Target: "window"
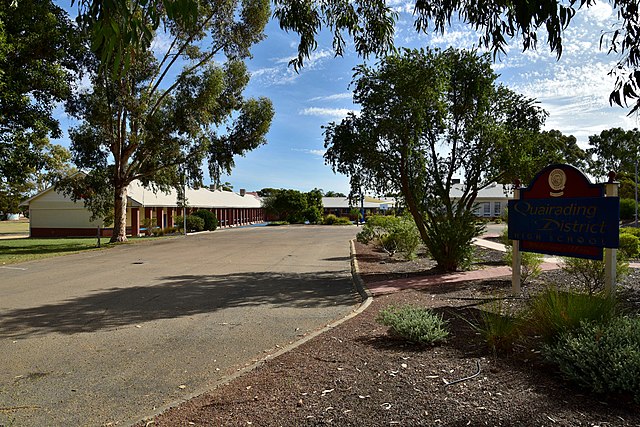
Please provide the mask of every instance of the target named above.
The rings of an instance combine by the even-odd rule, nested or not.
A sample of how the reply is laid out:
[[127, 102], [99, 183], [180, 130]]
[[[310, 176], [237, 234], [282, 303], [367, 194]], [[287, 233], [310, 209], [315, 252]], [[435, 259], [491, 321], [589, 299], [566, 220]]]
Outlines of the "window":
[[494, 216], [498, 217], [499, 216], [501, 215], [501, 202], [497, 201], [499, 202], [494, 202]]
[[483, 215], [486, 216], [490, 216], [491, 214], [491, 204], [488, 202], [487, 202], [483, 204], [484, 206]]

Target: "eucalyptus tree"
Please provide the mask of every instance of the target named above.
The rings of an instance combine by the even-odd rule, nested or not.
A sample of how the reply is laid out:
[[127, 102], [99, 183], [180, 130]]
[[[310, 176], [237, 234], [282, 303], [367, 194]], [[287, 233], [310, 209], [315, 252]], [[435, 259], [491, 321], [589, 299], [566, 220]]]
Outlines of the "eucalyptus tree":
[[51, 170], [60, 154], [60, 147], [50, 143], [50, 138], [61, 137], [60, 125], [54, 113], [57, 104], [66, 100], [71, 95], [73, 83], [83, 65], [86, 49], [77, 28], [62, 9], [49, 0], [26, 0], [18, 2], [10, 0], [0, 0], [0, 186], [4, 194], [22, 194], [25, 188], [31, 188], [32, 176], [42, 170]]
[[[337, 171], [350, 176], [353, 190], [372, 189], [378, 193], [399, 192], [416, 223], [421, 238], [440, 267], [448, 271], [455, 270], [469, 260], [470, 241], [480, 232], [473, 215], [474, 203], [479, 191], [504, 175], [504, 171], [496, 167], [496, 156], [505, 149], [511, 137], [519, 132], [538, 132], [546, 114], [534, 102], [494, 83], [497, 77], [493, 72], [487, 55], [479, 56], [474, 51], [445, 50], [422, 50], [404, 50], [401, 54], [384, 57], [373, 67], [362, 65], [356, 68], [354, 79], [354, 101], [362, 106], [359, 114], [351, 113], [339, 123], [330, 123], [325, 130], [326, 161]], [[455, 177], [461, 177], [464, 184], [461, 194], [455, 198], [451, 196]]]
[[[114, 227], [112, 241], [126, 241], [127, 187], [134, 179], [162, 191], [173, 187], [180, 189], [188, 183], [197, 186], [202, 182], [202, 164], [207, 159], [211, 175], [217, 183], [222, 171], [229, 172], [234, 164], [233, 156], [244, 153], [263, 144], [273, 115], [272, 103], [267, 99], [245, 99], [242, 93], [249, 80], [249, 74], [242, 60], [250, 55], [250, 47], [264, 37], [263, 31], [269, 16], [269, 1], [210, 0], [197, 3], [197, 15], [185, 20], [172, 12], [176, 4], [166, 4], [164, 9], [150, 13], [141, 2], [126, 2], [131, 14], [111, 16], [121, 23], [131, 19], [139, 20], [140, 37], [165, 41], [165, 49], [154, 48], [148, 43], [128, 43], [125, 55], [113, 55], [114, 46], [102, 46], [95, 57], [91, 89], [68, 104], [68, 111], [81, 120], [80, 124], [70, 132], [73, 160], [78, 167], [89, 171], [87, 175], [78, 175], [61, 183], [58, 187], [76, 200], [83, 199], [96, 217], [104, 217], [113, 211]], [[162, 23], [163, 32], [153, 32]]]
[[[413, 5], [416, 31], [442, 33], [457, 19], [480, 33], [480, 43], [497, 54], [506, 52], [507, 45], [517, 39], [525, 50], [536, 49], [539, 38], [546, 41], [548, 48], [560, 58], [564, 47], [564, 32], [572, 23], [577, 12], [597, 5], [593, 0], [538, 0], [534, 2], [527, 0], [516, 0], [505, 2], [466, 0], [416, 0], [402, 4]], [[299, 34], [298, 57], [291, 62], [294, 67], [302, 66], [304, 61], [317, 46], [318, 32], [324, 28], [332, 32], [335, 53], [341, 55], [348, 38], [352, 39], [355, 50], [361, 55], [390, 53], [393, 49], [394, 26], [399, 16], [394, 7], [398, 4], [385, 0], [274, 0], [274, 14], [282, 29]], [[165, 13], [172, 19], [183, 21], [195, 20], [198, 15], [197, 0], [149, 0], [145, 2], [78, 0], [82, 21], [91, 32], [94, 50], [102, 52], [103, 57], [126, 58], [130, 43], [151, 43], [152, 36], [143, 17], [149, 17], [156, 28], [160, 24]], [[609, 0], [617, 20], [611, 27], [603, 28], [599, 43], [592, 43], [617, 56], [616, 63], [610, 73], [617, 79], [609, 98], [611, 104], [630, 105], [632, 114], [640, 109], [640, 25], [637, 0]]]
[[621, 173], [633, 176], [635, 172], [636, 161], [640, 160], [640, 131], [637, 129], [629, 130], [625, 130], [621, 128], [612, 128], [604, 130], [599, 134], [589, 136], [589, 148], [586, 150], [589, 158], [589, 170], [592, 175], [599, 177], [606, 177], [609, 171], [614, 171], [619, 174]]

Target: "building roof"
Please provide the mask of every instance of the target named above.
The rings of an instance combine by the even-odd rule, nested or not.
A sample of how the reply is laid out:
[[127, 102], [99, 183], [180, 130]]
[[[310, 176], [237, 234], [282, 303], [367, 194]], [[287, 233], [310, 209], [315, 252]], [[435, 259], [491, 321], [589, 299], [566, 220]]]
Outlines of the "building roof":
[[[261, 199], [255, 195], [249, 194], [242, 196], [236, 193], [232, 192], [218, 190], [212, 191], [207, 188], [193, 189], [187, 188], [186, 192], [187, 202], [187, 206], [202, 208], [261, 208]], [[160, 191], [155, 192], [150, 189], [144, 188], [140, 182], [136, 180], [131, 183], [127, 189], [128, 202], [133, 206], [142, 207], [174, 207], [178, 206], [178, 195], [177, 190], [173, 189], [167, 193]], [[55, 191], [52, 186], [25, 201], [20, 205], [29, 205], [30, 202], [51, 191]]]
[[[494, 183], [489, 186], [479, 191], [476, 200], [487, 199], [505, 199], [513, 197], [513, 191], [509, 190], [505, 195], [504, 185]], [[454, 184], [450, 192], [450, 198], [459, 198], [462, 196], [464, 189], [464, 184]]]
[[[261, 199], [253, 195], [249, 194], [242, 196], [234, 192], [218, 190], [212, 191], [204, 187], [196, 190], [189, 188], [186, 189], [187, 206], [206, 208], [261, 208]], [[128, 188], [128, 196], [133, 206], [159, 207], [164, 206], [171, 207], [178, 206], [178, 192], [173, 188], [168, 194], [161, 191], [155, 192], [149, 189], [143, 187], [139, 181], [133, 181]]]

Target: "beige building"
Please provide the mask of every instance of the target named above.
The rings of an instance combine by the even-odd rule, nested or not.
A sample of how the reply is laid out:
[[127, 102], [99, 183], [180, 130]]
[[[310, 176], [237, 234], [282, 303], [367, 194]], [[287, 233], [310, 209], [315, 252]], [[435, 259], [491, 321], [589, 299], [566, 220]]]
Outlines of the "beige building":
[[[90, 213], [81, 202], [74, 202], [63, 194], [50, 188], [22, 203], [29, 206], [30, 230], [30, 237], [52, 237], [95, 236], [100, 226], [102, 236], [111, 236], [112, 228], [104, 226], [101, 221], [90, 221]], [[187, 215], [199, 209], [207, 209], [215, 214], [221, 227], [230, 227], [257, 223], [265, 221], [260, 198], [251, 194], [238, 193], [202, 188], [196, 190], [187, 188]], [[141, 234], [145, 224], [155, 223], [155, 226], [162, 228], [175, 226], [175, 218], [183, 213], [183, 208], [179, 207], [177, 192], [174, 190], [168, 193], [152, 191], [143, 187], [138, 181], [133, 181], [127, 189], [127, 234], [136, 236]]]

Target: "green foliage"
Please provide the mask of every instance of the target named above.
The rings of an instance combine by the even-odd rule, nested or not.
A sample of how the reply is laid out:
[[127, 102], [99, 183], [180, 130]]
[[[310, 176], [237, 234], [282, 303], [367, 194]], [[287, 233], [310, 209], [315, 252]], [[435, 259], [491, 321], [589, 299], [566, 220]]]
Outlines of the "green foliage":
[[465, 269], [469, 267], [473, 259], [473, 250], [472, 239], [480, 235], [484, 226], [476, 222], [474, 214], [471, 211], [461, 212], [457, 217], [431, 217], [425, 222], [427, 238], [424, 242], [428, 249], [433, 259], [437, 262], [439, 267], [446, 271], [455, 271], [459, 269]]
[[494, 353], [508, 352], [512, 350], [515, 342], [521, 338], [522, 334], [523, 319], [521, 315], [506, 310], [501, 299], [497, 298], [480, 310], [480, 318], [478, 322], [472, 324], [473, 328], [479, 333]]
[[[199, 232], [205, 230], [205, 223], [204, 219], [199, 216], [193, 215], [187, 215], [186, 222], [187, 232]], [[176, 228], [180, 230], [184, 230], [184, 216], [176, 216], [175, 220]]]
[[267, 226], [279, 226], [288, 225], [290, 224], [286, 221], [272, 221], [268, 223], [267, 222]]
[[589, 173], [594, 176], [599, 177], [607, 177], [609, 171], [613, 171], [619, 174], [634, 174], [635, 162], [640, 151], [640, 131], [637, 129], [627, 131], [621, 128], [612, 128], [604, 130], [599, 134], [589, 136], [589, 147], [587, 151], [589, 159]]
[[619, 250], [624, 257], [629, 258], [635, 258], [640, 256], [640, 238], [630, 234], [622, 233], [619, 237], [620, 240], [619, 245]]
[[359, 242], [367, 244], [371, 242], [385, 251], [391, 256], [397, 252], [402, 254], [407, 259], [414, 259], [421, 242], [419, 234], [414, 221], [410, 216], [406, 215], [401, 217], [377, 215], [372, 215], [367, 220], [363, 227], [362, 231], [358, 233], [356, 237]]
[[203, 209], [199, 209], [193, 214], [203, 219], [204, 223], [203, 230], [212, 231], [216, 230], [218, 223], [217, 219], [214, 213], [208, 210]]
[[606, 323], [616, 315], [617, 309], [617, 302], [614, 297], [570, 292], [562, 292], [554, 288], [550, 287], [532, 298], [530, 302], [527, 317], [529, 327], [546, 341], [550, 342], [558, 337], [562, 333], [576, 329], [584, 321], [590, 321], [602, 323]]
[[0, 192], [16, 193], [17, 187], [32, 181], [33, 175], [50, 168], [49, 161], [57, 146], [50, 143], [49, 138], [58, 138], [62, 135], [58, 120], [54, 117], [54, 108], [71, 97], [76, 73], [82, 68], [86, 55], [86, 49], [79, 30], [63, 9], [49, 0], [27, 0], [16, 2], [9, 0], [0, 0]]
[[620, 198], [620, 219], [625, 220], [635, 219], [636, 207], [636, 203], [634, 199]]
[[323, 219], [323, 213], [321, 209], [316, 206], [310, 206], [304, 210], [303, 215], [306, 221], [307, 221], [311, 224], [318, 224], [322, 223]]
[[432, 310], [425, 308], [406, 305], [398, 308], [390, 307], [379, 312], [376, 321], [381, 324], [389, 327], [390, 334], [414, 343], [429, 345], [433, 345], [445, 341], [449, 334], [447, 327], [447, 322], [443, 320], [441, 315], [434, 314]]
[[203, 231], [205, 226], [205, 220], [199, 216], [193, 215], [188, 215], [186, 219], [187, 219], [186, 223], [187, 229], [188, 230], [192, 232], [196, 232]]
[[[472, 211], [477, 192], [505, 174], [505, 168], [519, 168], [512, 162], [497, 162], [499, 154], [511, 149], [514, 142], [522, 138], [523, 133], [538, 133], [546, 115], [534, 101], [498, 85], [488, 56], [471, 51], [448, 49], [444, 51], [428, 50], [404, 50], [399, 54], [380, 59], [375, 68], [365, 65], [357, 67], [353, 82], [355, 101], [362, 107], [359, 115], [350, 114], [338, 124], [330, 122], [325, 131], [326, 161], [338, 172], [350, 176], [352, 189], [372, 189], [381, 194], [400, 192], [422, 238], [441, 270], [452, 271], [465, 266], [471, 259], [470, 241], [480, 233]], [[458, 199], [451, 199], [452, 179], [459, 174], [466, 186]]]
[[574, 330], [563, 333], [557, 340], [544, 348], [544, 353], [547, 359], [558, 365], [562, 373], [570, 380], [583, 387], [596, 393], [610, 396], [619, 393], [628, 393], [640, 404], [640, 317], [617, 317], [606, 323], [584, 321]]
[[621, 235], [622, 234], [629, 234], [637, 237], [640, 238], [640, 228], [630, 227], [623, 227], [619, 229]]
[[322, 225], [352, 225], [352, 224], [351, 220], [347, 217], [338, 217], [333, 214], [328, 214], [324, 219], [322, 223], [324, 224]]
[[[586, 293], [592, 294], [603, 291], [605, 286], [605, 261], [567, 257], [562, 259], [561, 269], [572, 276], [573, 282]], [[618, 281], [629, 273], [629, 263], [621, 257], [617, 257], [616, 270], [616, 275]]]
[[291, 223], [302, 223], [306, 221], [313, 223], [321, 222], [322, 214], [322, 194], [320, 190], [316, 189], [307, 193], [303, 193], [297, 190], [287, 189], [264, 189], [268, 190], [268, 194], [263, 200], [262, 204], [267, 214], [273, 216], [279, 220]]

